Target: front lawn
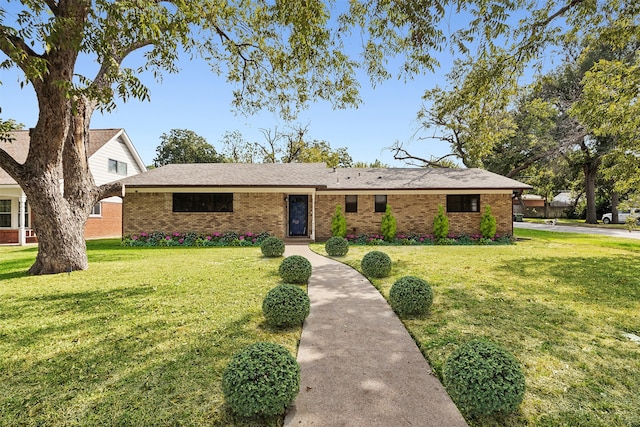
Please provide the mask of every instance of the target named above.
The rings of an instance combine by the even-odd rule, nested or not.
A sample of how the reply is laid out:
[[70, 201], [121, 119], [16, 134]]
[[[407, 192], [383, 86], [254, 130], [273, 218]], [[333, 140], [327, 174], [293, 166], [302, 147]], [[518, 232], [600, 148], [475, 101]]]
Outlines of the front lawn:
[[101, 425], [160, 426], [167, 425], [214, 426], [281, 425], [282, 419], [251, 421], [233, 418], [225, 407], [221, 390], [221, 377], [224, 367], [235, 352], [253, 342], [268, 341], [284, 345], [295, 355], [301, 328], [276, 331], [265, 325], [261, 309], [265, 294], [280, 282], [277, 272], [281, 258], [263, 258], [259, 248], [128, 248], [120, 246], [120, 240], [88, 242], [89, 270], [51, 276], [30, 277], [24, 274], [35, 258], [36, 248], [0, 247], [0, 425], [15, 426], [96, 426]]
[[[434, 301], [430, 314], [403, 321], [439, 377], [446, 357], [459, 345], [473, 338], [486, 337], [498, 343], [513, 353], [523, 365], [527, 387], [525, 399], [518, 413], [507, 417], [470, 420], [472, 426], [638, 426], [640, 421], [640, 344], [625, 337], [623, 333], [640, 334], [640, 242], [577, 234], [551, 233], [517, 229], [517, 237], [527, 238], [511, 246], [441, 246], [391, 247], [351, 246], [346, 257], [336, 258], [358, 268], [364, 254], [373, 250], [385, 251], [395, 263], [389, 278], [372, 280], [386, 298], [394, 281], [407, 274], [425, 278], [434, 290]], [[316, 244], [313, 249], [324, 254], [323, 245]]]

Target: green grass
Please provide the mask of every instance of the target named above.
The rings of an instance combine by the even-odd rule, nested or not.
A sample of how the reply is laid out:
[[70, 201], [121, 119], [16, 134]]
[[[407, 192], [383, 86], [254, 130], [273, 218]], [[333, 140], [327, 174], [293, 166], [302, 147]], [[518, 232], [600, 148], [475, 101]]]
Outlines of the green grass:
[[[527, 386], [525, 399], [518, 412], [509, 416], [469, 420], [472, 426], [640, 426], [640, 345], [622, 336], [623, 332], [640, 334], [640, 242], [587, 235], [541, 232], [517, 228], [516, 235], [525, 239], [512, 246], [351, 247], [347, 256], [339, 259], [357, 268], [363, 255], [372, 250], [382, 250], [390, 255], [394, 263], [390, 278], [374, 279], [374, 284], [386, 298], [394, 281], [407, 274], [425, 278], [433, 288], [434, 304], [426, 316], [402, 319], [436, 373], [440, 377], [445, 359], [458, 345], [473, 338], [486, 337], [509, 349], [523, 365]], [[322, 245], [314, 245], [314, 250], [324, 254]]]
[[262, 301], [267, 292], [280, 282], [277, 271], [281, 259], [263, 258], [259, 248], [123, 248], [116, 240], [88, 242], [89, 270], [51, 276], [31, 277], [23, 274], [35, 258], [36, 248], [0, 247], [0, 424], [11, 426], [94, 426], [101, 425], [161, 426], [165, 425], [212, 426], [282, 425], [282, 418], [255, 420], [235, 419], [224, 405], [221, 384], [222, 371], [234, 353], [250, 343], [266, 340], [284, 345], [295, 355], [301, 328], [278, 331], [265, 325], [261, 310]]

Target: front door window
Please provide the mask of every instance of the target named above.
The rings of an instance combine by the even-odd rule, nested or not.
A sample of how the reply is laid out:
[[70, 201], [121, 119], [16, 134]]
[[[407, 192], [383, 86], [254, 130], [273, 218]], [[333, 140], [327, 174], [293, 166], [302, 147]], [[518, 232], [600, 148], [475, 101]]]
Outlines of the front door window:
[[289, 236], [307, 236], [308, 205], [308, 195], [291, 195], [288, 197], [289, 203]]

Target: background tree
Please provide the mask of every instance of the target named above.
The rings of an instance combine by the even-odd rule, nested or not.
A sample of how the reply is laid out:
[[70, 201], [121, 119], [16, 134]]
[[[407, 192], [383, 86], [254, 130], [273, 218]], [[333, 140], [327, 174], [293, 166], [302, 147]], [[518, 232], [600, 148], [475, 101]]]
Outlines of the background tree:
[[581, 82], [583, 86], [582, 97], [572, 105], [569, 113], [584, 124], [595, 137], [615, 140], [610, 154], [612, 158], [608, 167], [604, 168], [603, 173], [613, 184], [615, 192], [626, 192], [640, 187], [640, 106], [638, 99], [640, 88], [640, 54], [637, 49], [638, 44], [634, 44], [634, 48], [625, 60], [615, 59], [599, 59], [584, 75]]
[[207, 142], [205, 138], [196, 134], [194, 131], [183, 129], [172, 129], [169, 134], [162, 134], [160, 138], [161, 143], [156, 150], [157, 155], [154, 161], [154, 166], [159, 167], [167, 164], [178, 163], [182, 164], [187, 163], [218, 163], [223, 161], [224, 157], [218, 154], [213, 146]]
[[391, 147], [395, 160], [418, 161], [427, 166], [443, 166], [445, 161], [452, 157], [459, 159], [465, 167], [483, 167], [482, 158], [489, 154], [497, 142], [514, 134], [515, 128], [512, 116], [508, 113], [507, 108], [517, 89], [516, 83], [503, 73], [505, 63], [511, 60], [509, 56], [504, 54], [498, 54], [490, 59], [470, 60], [466, 62], [457, 61], [452, 72], [447, 75], [447, 79], [452, 89], [448, 90], [438, 87], [427, 91], [423, 97], [429, 106], [424, 106], [417, 115], [424, 132], [429, 135], [418, 138], [424, 140], [433, 140], [447, 142], [451, 149], [451, 153], [435, 160], [423, 158], [410, 154], [400, 142]]
[[234, 163], [255, 163], [257, 159], [257, 147], [245, 139], [240, 131], [236, 130], [234, 131], [225, 133], [221, 141], [223, 147], [222, 150], [222, 154], [225, 162]]
[[363, 161], [358, 161], [354, 162], [351, 166], [357, 168], [389, 168], [389, 165], [381, 162], [380, 160], [376, 159], [372, 162], [367, 163]]
[[270, 163], [291, 163], [295, 162], [306, 163], [325, 163], [329, 167], [350, 167], [353, 161], [345, 147], [333, 149], [327, 141], [312, 140], [307, 137], [308, 131], [308, 126], [295, 125], [287, 130], [280, 130], [276, 127], [272, 129], [259, 129], [263, 137], [263, 142], [251, 142], [245, 139], [239, 131], [226, 134], [223, 140], [225, 161], [249, 163], [257, 162]]

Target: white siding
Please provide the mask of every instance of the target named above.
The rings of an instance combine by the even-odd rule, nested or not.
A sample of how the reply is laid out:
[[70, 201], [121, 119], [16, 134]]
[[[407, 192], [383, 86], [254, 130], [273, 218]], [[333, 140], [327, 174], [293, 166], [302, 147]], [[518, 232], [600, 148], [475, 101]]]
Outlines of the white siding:
[[[112, 140], [107, 143], [92, 155], [89, 160], [89, 166], [97, 185], [100, 185], [125, 178], [127, 176], [135, 175], [142, 172], [131, 152], [120, 136], [119, 138]], [[127, 163], [127, 175], [122, 175], [115, 173], [109, 171], [109, 159]], [[123, 201], [118, 197], [111, 197], [102, 201], [109, 202], [120, 203]]]

